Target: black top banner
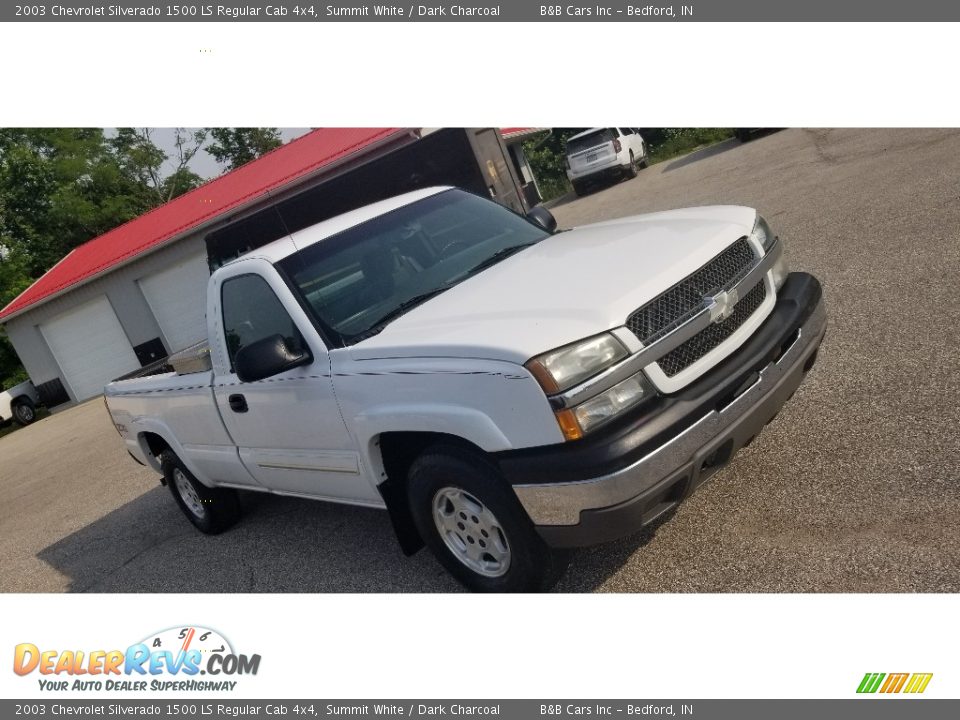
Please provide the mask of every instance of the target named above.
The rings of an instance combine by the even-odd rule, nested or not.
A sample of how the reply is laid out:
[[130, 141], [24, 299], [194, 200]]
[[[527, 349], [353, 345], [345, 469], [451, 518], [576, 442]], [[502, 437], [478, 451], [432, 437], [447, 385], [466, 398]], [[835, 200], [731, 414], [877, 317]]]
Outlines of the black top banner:
[[853, 22], [866, 21], [907, 22], [960, 20], [960, 4], [941, 0], [912, 0], [908, 3], [897, 0], [806, 0], [790, 3], [765, 0], [685, 0], [681, 2], [648, 4], [644, 2], [550, 3], [540, 0], [510, 0], [505, 2], [432, 0], [426, 4], [403, 2], [364, 2], [318, 3], [278, 0], [268, 3], [198, 3], [104, 2], [76, 0], [33, 2], [0, 6], [0, 22], [146, 22], [478, 22], [762, 22], [785, 21]]

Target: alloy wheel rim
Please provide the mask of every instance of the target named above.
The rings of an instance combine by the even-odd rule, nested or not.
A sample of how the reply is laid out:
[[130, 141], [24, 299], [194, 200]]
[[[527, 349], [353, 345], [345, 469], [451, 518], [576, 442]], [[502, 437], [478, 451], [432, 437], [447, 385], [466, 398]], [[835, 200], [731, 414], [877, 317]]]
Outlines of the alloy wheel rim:
[[200, 519], [204, 519], [206, 512], [201, 500], [196, 490], [184, 474], [179, 468], [175, 468], [173, 474], [176, 487], [180, 496], [191, 513]]
[[25, 422], [29, 422], [33, 419], [34, 415], [33, 409], [28, 405], [21, 404], [16, 407], [16, 411], [17, 415], [20, 420]]
[[511, 560], [511, 550], [502, 526], [490, 509], [474, 496], [459, 488], [448, 486], [436, 491], [433, 500], [433, 516], [438, 532], [450, 552], [464, 565], [477, 574], [491, 578], [503, 576], [509, 569]]

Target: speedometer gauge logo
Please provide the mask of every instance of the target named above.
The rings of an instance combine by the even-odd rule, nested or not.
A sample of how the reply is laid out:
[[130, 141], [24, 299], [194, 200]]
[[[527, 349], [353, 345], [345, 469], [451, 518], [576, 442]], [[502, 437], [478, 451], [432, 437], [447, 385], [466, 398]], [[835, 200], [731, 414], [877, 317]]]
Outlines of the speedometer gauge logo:
[[152, 651], [162, 650], [186, 653], [194, 649], [205, 655], [215, 653], [233, 654], [234, 650], [229, 641], [216, 630], [200, 626], [191, 626], [187, 627], [171, 627], [148, 636], [140, 642], [147, 645]]

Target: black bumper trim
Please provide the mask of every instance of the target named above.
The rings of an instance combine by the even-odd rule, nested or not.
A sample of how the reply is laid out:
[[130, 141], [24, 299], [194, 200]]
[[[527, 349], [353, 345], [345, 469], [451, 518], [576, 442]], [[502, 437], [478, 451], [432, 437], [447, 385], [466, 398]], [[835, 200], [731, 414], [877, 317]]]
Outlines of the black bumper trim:
[[589, 184], [608, 180], [612, 178], [621, 178], [629, 172], [629, 166], [623, 166], [616, 164], [596, 171], [589, 174], [574, 178], [571, 182], [576, 182], [584, 184]]
[[586, 481], [627, 467], [690, 427], [709, 411], [726, 406], [758, 371], [774, 360], [795, 337], [798, 330], [811, 315], [822, 297], [821, 285], [814, 276], [804, 273], [791, 273], [778, 294], [777, 303], [766, 320], [738, 350], [705, 375], [676, 394], [661, 397], [603, 428], [595, 435], [582, 440], [555, 445], [496, 453], [495, 457], [505, 477], [513, 485], [550, 484]]

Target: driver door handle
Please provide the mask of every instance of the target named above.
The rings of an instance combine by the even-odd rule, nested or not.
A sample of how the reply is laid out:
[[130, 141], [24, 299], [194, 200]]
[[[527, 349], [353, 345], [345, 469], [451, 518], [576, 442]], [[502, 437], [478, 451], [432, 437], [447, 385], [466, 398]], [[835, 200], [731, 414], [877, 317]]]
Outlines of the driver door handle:
[[244, 395], [240, 394], [233, 394], [229, 396], [228, 400], [230, 408], [235, 412], [240, 413], [244, 413], [248, 411], [248, 406]]

